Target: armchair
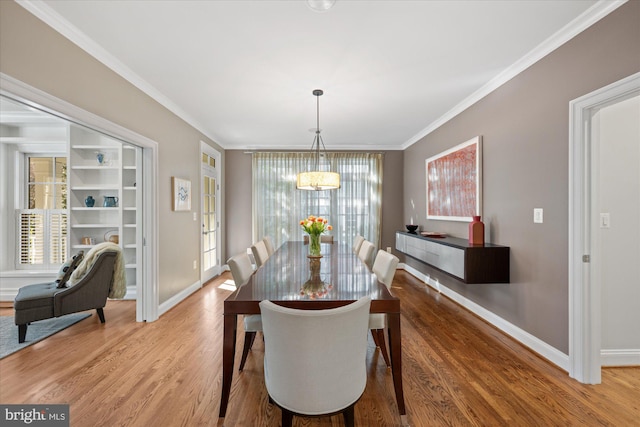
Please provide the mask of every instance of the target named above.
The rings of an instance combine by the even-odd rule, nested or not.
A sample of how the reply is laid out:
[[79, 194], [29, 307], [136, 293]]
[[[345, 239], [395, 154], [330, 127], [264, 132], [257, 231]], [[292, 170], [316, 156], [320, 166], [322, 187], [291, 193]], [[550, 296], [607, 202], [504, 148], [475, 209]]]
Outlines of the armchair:
[[98, 255], [92, 266], [80, 280], [71, 287], [63, 288], [57, 288], [57, 282], [28, 285], [20, 288], [14, 302], [15, 315], [14, 320], [19, 329], [19, 343], [25, 342], [27, 329], [30, 322], [56, 317], [68, 314], [92, 309], [96, 309], [101, 322], [105, 322], [103, 309], [112, 286], [114, 277], [114, 268], [116, 260], [120, 253], [116, 251], [106, 251]]

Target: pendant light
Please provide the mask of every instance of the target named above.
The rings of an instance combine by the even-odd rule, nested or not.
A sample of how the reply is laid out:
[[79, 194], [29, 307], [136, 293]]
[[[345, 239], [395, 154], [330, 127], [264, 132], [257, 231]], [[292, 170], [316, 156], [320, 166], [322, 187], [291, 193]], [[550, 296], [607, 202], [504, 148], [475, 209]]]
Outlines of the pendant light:
[[340, 188], [340, 175], [332, 171], [320, 171], [320, 147], [321, 143], [326, 156], [326, 149], [320, 133], [319, 120], [319, 97], [324, 94], [321, 89], [317, 89], [312, 92], [317, 98], [317, 126], [311, 150], [313, 153], [315, 148], [315, 164], [313, 169], [308, 172], [302, 172], [297, 175], [297, 189], [306, 190], [313, 190], [317, 191], [337, 189]]

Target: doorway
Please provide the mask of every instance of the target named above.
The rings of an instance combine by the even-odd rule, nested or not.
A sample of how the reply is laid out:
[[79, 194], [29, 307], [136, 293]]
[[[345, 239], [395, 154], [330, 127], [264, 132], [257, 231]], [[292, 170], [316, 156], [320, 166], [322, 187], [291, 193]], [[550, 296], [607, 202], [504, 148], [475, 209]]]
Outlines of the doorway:
[[[610, 250], [612, 246], [603, 246], [603, 233], [615, 218], [609, 216], [602, 197], [601, 156], [599, 130], [600, 111], [640, 96], [640, 72], [629, 77], [570, 102], [569, 211], [569, 375], [582, 383], [597, 384], [601, 382], [603, 318], [603, 268], [607, 269], [607, 257], [602, 254]], [[604, 289], [608, 292], [613, 279], [607, 275], [607, 285]], [[638, 123], [638, 119], [632, 117], [631, 129]], [[618, 250], [625, 247], [618, 245]]]
[[201, 216], [202, 222], [201, 245], [201, 263], [200, 282], [203, 284], [221, 273], [220, 248], [220, 153], [204, 142], [201, 142]]

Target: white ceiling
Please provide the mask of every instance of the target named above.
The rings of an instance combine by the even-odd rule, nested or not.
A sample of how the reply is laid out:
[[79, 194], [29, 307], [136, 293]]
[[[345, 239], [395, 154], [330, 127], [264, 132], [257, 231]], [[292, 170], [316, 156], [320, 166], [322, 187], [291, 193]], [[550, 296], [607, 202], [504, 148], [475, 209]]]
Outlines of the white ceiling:
[[316, 124], [316, 99], [311, 90], [319, 88], [326, 92], [320, 99], [320, 125], [327, 149], [381, 150], [406, 148], [433, 129], [618, 6], [620, 2], [526, 0], [394, 1], [339, 0], [327, 13], [313, 12], [304, 0], [274, 1], [265, 0], [251, 1], [66, 1], [22, 1], [22, 5], [222, 146], [226, 149], [310, 149]]

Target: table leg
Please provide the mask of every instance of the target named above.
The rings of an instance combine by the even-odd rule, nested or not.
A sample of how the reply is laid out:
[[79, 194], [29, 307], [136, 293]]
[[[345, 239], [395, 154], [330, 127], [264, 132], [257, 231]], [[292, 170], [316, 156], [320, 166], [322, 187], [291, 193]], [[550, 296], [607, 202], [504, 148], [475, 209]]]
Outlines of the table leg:
[[237, 315], [233, 314], [234, 315], [224, 315], [223, 349], [223, 365], [222, 388], [219, 417], [224, 418], [229, 400], [234, 366], [235, 351], [237, 327]]
[[391, 361], [394, 386], [398, 408], [401, 418], [405, 419], [406, 413], [403, 390], [402, 373], [402, 355], [401, 342], [400, 319], [400, 313], [387, 313], [388, 330], [389, 338], [389, 345]]

